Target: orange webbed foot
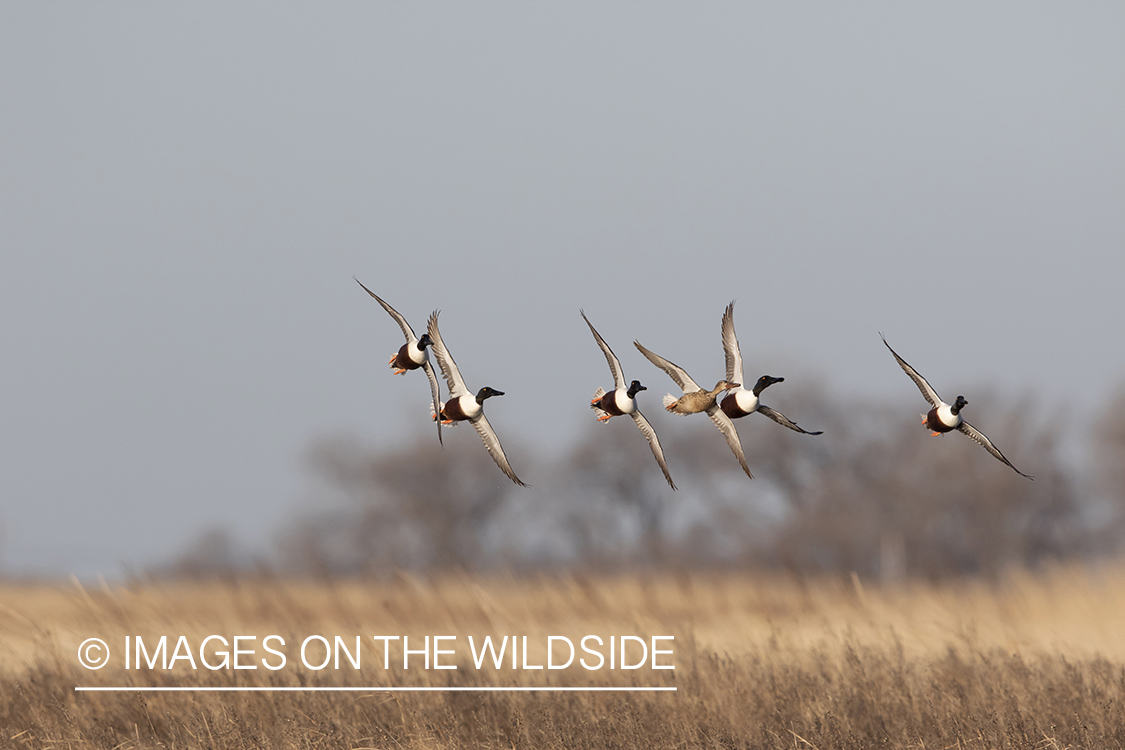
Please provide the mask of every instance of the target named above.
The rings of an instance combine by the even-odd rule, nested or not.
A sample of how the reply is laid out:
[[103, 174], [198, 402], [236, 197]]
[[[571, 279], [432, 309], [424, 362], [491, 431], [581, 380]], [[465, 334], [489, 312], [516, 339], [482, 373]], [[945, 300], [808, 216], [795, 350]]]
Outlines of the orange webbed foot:
[[403, 375], [408, 371], [400, 368], [395, 370], [393, 374], [398, 375]]
[[931, 436], [940, 436], [941, 434], [942, 433], [936, 432], [931, 432]]
[[597, 417], [597, 421], [601, 422], [605, 422], [609, 420], [610, 419], [612, 415], [606, 414], [605, 415], [599, 416]]
[[454, 420], [448, 419], [443, 419], [442, 422], [443, 425], [449, 425], [453, 424]]

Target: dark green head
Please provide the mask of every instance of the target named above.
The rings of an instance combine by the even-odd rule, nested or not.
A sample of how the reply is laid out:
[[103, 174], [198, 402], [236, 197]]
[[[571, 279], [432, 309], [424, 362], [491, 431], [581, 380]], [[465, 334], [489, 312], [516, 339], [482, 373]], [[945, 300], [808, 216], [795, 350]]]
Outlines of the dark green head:
[[952, 414], [957, 415], [963, 407], [967, 405], [968, 401], [964, 397], [959, 395], [954, 403], [951, 408]]
[[754, 396], [758, 396], [766, 388], [776, 383], [785, 381], [783, 377], [774, 377], [767, 375], [763, 375], [758, 380], [753, 389]]
[[648, 389], [637, 380], [633, 380], [630, 385], [627, 391], [627, 395], [631, 398], [634, 398], [638, 392]]
[[504, 395], [504, 392], [496, 390], [490, 387], [486, 386], [479, 390], [476, 396], [477, 402], [481, 404], [487, 399], [494, 396], [500, 396]]
[[418, 348], [423, 350], [432, 345], [432, 341], [428, 333], [424, 333], [418, 341]]

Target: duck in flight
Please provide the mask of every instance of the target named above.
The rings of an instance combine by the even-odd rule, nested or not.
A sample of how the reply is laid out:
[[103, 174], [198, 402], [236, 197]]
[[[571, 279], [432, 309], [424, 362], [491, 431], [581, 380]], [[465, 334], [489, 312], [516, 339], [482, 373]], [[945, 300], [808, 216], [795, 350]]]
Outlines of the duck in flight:
[[606, 358], [614, 380], [615, 389], [607, 393], [602, 387], [597, 388], [591, 401], [591, 408], [595, 411], [598, 421], [606, 422], [614, 416], [629, 415], [647, 440], [651, 450], [667, 481], [673, 490], [677, 489], [670, 475], [662, 449], [656, 432], [638, 408], [635, 399], [637, 393], [646, 389], [638, 380], [634, 380], [627, 386], [620, 362], [608, 345], [592, 325], [581, 310], [581, 314]]
[[[411, 327], [400, 313], [353, 276], [358, 284], [387, 311], [400, 327], [407, 340], [390, 359], [388, 364], [395, 374], [402, 375], [408, 371], [422, 368], [429, 379], [431, 389], [433, 408], [438, 409], [440, 392], [437, 378], [426, 350], [431, 344], [430, 336], [425, 332], [420, 339], [415, 335]], [[439, 444], [442, 442], [441, 431], [441, 423], [438, 427]]]
[[438, 326], [439, 311], [434, 311], [428, 321], [427, 331], [431, 342], [430, 347], [447, 382], [450, 398], [445, 402], [438, 403], [433, 414], [435, 421], [452, 426], [461, 421], [469, 421], [480, 436], [487, 450], [499, 468], [517, 485], [528, 486], [518, 478], [509, 463], [499, 440], [483, 411], [484, 401], [493, 396], [501, 396], [505, 394], [486, 385], [475, 394], [469, 391], [456, 364], [444, 344]]
[[669, 375], [685, 393], [678, 399], [669, 394], [664, 397], [665, 408], [672, 413], [685, 415], [704, 411], [724, 436], [728, 445], [748, 477], [753, 478], [746, 461], [739, 437], [732, 421], [720, 408], [716, 400], [718, 393], [738, 387], [740, 383], [732, 383], [725, 380], [719, 381], [712, 391], [703, 390], [688, 374], [683, 368], [657, 355], [635, 341], [636, 348], [650, 361]]
[[[720, 404], [722, 411], [733, 420], [746, 416], [756, 411], [776, 422], [792, 430], [809, 435], [821, 435], [823, 431], [806, 431], [779, 412], [760, 403], [760, 395], [764, 389], [776, 383], [783, 382], [785, 378], [762, 375], [751, 391], [740, 385], [729, 391]], [[740, 384], [745, 382], [743, 378], [743, 363], [733, 321], [733, 300], [726, 308], [722, 321], [722, 335], [726, 364], [726, 380]]]
[[961, 411], [968, 403], [960, 394], [952, 405], [944, 402], [930, 384], [911, 366], [894, 351], [884, 337], [880, 334], [885, 344], [903, 370], [915, 383], [932, 408], [927, 414], [921, 416], [922, 424], [931, 430], [931, 435], [936, 436], [955, 430], [959, 431], [967, 435], [983, 447], [996, 458], [1022, 476], [1030, 480], [1034, 478], [1018, 470], [985, 435], [962, 418]]

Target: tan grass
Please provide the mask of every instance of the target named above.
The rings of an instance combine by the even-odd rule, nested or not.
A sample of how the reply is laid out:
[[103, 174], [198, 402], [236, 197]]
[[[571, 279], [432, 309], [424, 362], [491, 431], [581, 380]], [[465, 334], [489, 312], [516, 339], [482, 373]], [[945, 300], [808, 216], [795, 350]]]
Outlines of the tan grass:
[[[868, 747], [1120, 747], [1125, 741], [1125, 568], [1063, 568], [1038, 574], [1014, 573], [999, 583], [967, 582], [878, 587], [851, 579], [798, 580], [776, 575], [725, 574], [481, 578], [453, 575], [430, 580], [403, 575], [386, 583], [261, 581], [122, 587], [0, 585], [0, 742], [17, 746], [168, 747]], [[461, 668], [455, 671], [372, 669], [318, 672], [292, 667], [276, 672], [122, 671], [118, 662], [96, 673], [79, 668], [75, 653], [82, 639], [96, 635], [115, 647], [128, 635], [185, 635], [196, 643], [209, 634], [262, 636], [278, 632], [292, 645], [305, 635], [459, 635], [527, 635], [540, 664], [546, 635], [674, 635], [676, 671], [522, 671]], [[397, 694], [375, 691], [351, 694], [75, 694], [75, 685], [676, 685], [678, 692], [657, 694]], [[382, 651], [365, 640], [363, 664], [381, 663]]]

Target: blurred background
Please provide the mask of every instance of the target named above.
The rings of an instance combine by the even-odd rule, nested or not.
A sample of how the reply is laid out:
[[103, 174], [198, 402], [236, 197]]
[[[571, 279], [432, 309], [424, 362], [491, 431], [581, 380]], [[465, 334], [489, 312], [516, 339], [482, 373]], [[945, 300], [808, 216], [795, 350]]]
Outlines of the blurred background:
[[[1092, 559], [1120, 552], [1125, 511], [1125, 349], [1119, 345], [1125, 313], [1125, 7], [1119, 4], [991, 3], [800, 5], [776, 3], [344, 3], [328, 7], [265, 3], [121, 4], [4, 4], [0, 15], [0, 574], [12, 577], [186, 575], [272, 570], [304, 574], [384, 575], [393, 571], [758, 566], [808, 572], [841, 570], [884, 579], [991, 572], [1058, 559]], [[708, 385], [724, 375], [719, 319], [731, 299], [748, 376], [785, 376], [763, 400], [821, 437], [796, 435], [758, 415], [737, 422], [755, 480], [748, 481], [708, 420], [665, 415], [659, 398], [674, 385], [631, 346], [636, 338]], [[432, 309], [469, 386], [505, 390], [486, 410], [527, 490], [507, 481], [468, 426], [434, 435], [423, 376], [392, 377], [385, 362], [403, 341], [396, 324], [350, 277], [354, 274], [422, 330]], [[598, 425], [587, 406], [594, 389], [613, 381], [578, 309], [582, 308], [646, 391], [639, 402], [660, 434], [679, 492], [668, 489], [641, 436], [627, 419]], [[1035, 482], [1021, 478], [963, 436], [929, 437], [917, 421], [926, 404], [880, 342], [878, 331], [948, 399], [967, 397], [966, 416]]]

